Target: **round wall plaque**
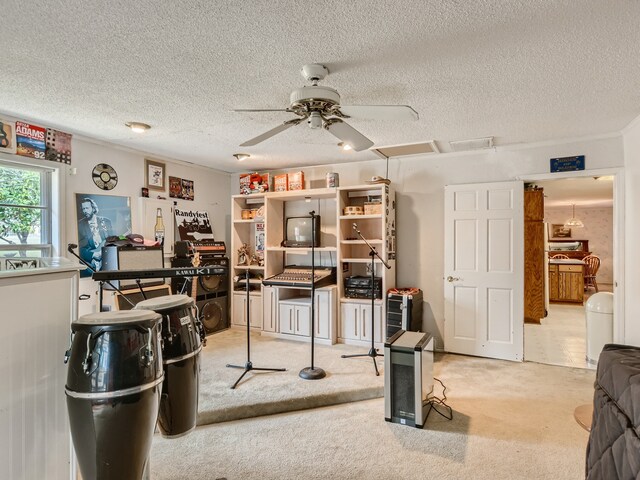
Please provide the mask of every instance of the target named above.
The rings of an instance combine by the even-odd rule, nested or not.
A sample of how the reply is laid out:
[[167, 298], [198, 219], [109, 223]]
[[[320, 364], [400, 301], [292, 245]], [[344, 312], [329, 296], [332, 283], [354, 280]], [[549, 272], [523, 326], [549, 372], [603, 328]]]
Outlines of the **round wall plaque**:
[[118, 181], [118, 177], [116, 171], [110, 165], [102, 163], [95, 166], [92, 172], [92, 176], [93, 180], [97, 187], [103, 190], [112, 190], [116, 186]]

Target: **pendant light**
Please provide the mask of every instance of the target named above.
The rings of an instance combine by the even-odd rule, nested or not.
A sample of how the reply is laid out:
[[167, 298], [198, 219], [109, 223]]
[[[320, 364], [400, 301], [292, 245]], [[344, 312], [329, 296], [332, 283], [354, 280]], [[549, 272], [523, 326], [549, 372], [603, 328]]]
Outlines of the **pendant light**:
[[583, 222], [575, 216], [575, 204], [572, 205], [573, 209], [572, 217], [566, 221], [565, 220], [564, 226], [566, 227], [583, 228], [584, 226]]

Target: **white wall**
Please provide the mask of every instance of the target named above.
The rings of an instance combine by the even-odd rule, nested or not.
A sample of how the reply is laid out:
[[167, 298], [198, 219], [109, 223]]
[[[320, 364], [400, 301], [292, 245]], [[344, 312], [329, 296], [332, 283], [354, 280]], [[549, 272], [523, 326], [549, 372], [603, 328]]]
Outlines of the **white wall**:
[[[74, 136], [72, 140], [72, 164], [69, 166], [47, 161], [36, 161], [15, 155], [2, 155], [3, 159], [22, 163], [37, 164], [56, 169], [60, 180], [60, 192], [54, 192], [54, 204], [59, 198], [59, 205], [53, 207], [57, 214], [54, 220], [59, 222], [61, 226], [59, 234], [60, 244], [54, 255], [71, 257], [66, 250], [67, 243], [78, 243], [75, 193], [99, 195], [100, 194], [131, 197], [132, 231], [136, 233], [142, 232], [140, 220], [138, 199], [141, 195], [141, 189], [144, 185], [144, 153], [118, 147], [114, 145], [79, 138]], [[194, 181], [195, 201], [177, 200], [179, 207], [186, 209], [195, 209], [208, 212], [215, 238], [230, 244], [230, 189], [229, 174], [208, 168], [151, 156], [146, 156], [160, 161], [166, 164], [166, 184], [170, 175]], [[99, 162], [111, 165], [118, 174], [118, 182], [115, 188], [109, 191], [100, 190], [92, 180], [92, 171]], [[80, 282], [80, 293], [93, 296], [89, 301], [80, 302], [80, 315], [91, 312], [96, 298], [97, 283], [89, 278], [82, 278]], [[150, 191], [149, 196], [154, 199], [159, 195], [171, 200], [167, 189], [163, 191]]]
[[[551, 158], [581, 154], [585, 155], [587, 168], [594, 169], [621, 167], [624, 162], [622, 140], [619, 135], [605, 138], [569, 142], [558, 144], [545, 144], [516, 148], [499, 148], [495, 150], [462, 154], [426, 155], [389, 160], [389, 178], [396, 190], [398, 239], [397, 270], [397, 285], [401, 287], [415, 286], [423, 289], [425, 297], [425, 310], [423, 318], [423, 328], [435, 334], [438, 348], [443, 348], [444, 316], [443, 286], [444, 268], [444, 185], [459, 184], [514, 180], [523, 176], [549, 173], [549, 162]], [[353, 155], [354, 163], [304, 168], [306, 188], [325, 187], [325, 174], [331, 171], [340, 173], [340, 186], [361, 184], [375, 175], [386, 176], [386, 160], [356, 162], [358, 153], [344, 153]], [[238, 193], [238, 175], [233, 175], [231, 181], [231, 193]]]
[[625, 303], [625, 339], [628, 344], [640, 346], [640, 305], [637, 298], [640, 291], [640, 250], [637, 243], [640, 238], [640, 123], [640, 116], [624, 131], [623, 137], [625, 166], [625, 203], [627, 220], [625, 224], [625, 237], [626, 253], [624, 261], [625, 267], [625, 275], [624, 279], [626, 292]]
[[[584, 228], [572, 228], [572, 239], [589, 241], [589, 248], [593, 255], [597, 255], [601, 259], [601, 264], [597, 274], [597, 284], [613, 284], [613, 207], [599, 207], [575, 206], [575, 216], [583, 222]], [[549, 224], [562, 224], [572, 216], [572, 207], [568, 206], [561, 207], [545, 207], [545, 221]]]

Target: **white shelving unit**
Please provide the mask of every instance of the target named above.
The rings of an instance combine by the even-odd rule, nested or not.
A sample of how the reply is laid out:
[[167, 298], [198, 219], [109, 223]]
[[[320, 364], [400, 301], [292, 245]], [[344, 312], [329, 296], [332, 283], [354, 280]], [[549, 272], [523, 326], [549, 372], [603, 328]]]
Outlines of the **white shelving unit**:
[[[350, 275], [366, 275], [370, 264], [369, 249], [364, 241], [356, 237], [352, 227], [355, 221], [365, 237], [392, 266], [390, 270], [385, 269], [379, 260], [375, 259], [375, 274], [382, 277], [382, 293], [395, 285], [395, 196], [388, 185], [362, 185], [349, 187], [278, 192], [250, 195], [233, 195], [232, 200], [232, 237], [230, 253], [233, 277], [240, 277], [234, 284], [232, 307], [232, 327], [246, 326], [246, 293], [242, 279], [248, 269], [252, 277], [251, 283], [250, 325], [264, 334], [293, 340], [310, 341], [310, 289], [279, 287], [263, 287], [260, 280], [281, 273], [287, 265], [311, 265], [311, 248], [299, 248], [283, 247], [285, 218], [308, 215], [313, 210], [320, 218], [320, 246], [314, 249], [316, 266], [337, 266], [337, 285], [316, 289], [316, 302], [315, 336], [318, 343], [332, 344], [337, 341], [365, 346], [371, 340], [370, 300], [344, 297], [343, 279]], [[251, 257], [257, 251], [256, 232], [260, 224], [264, 224], [263, 266], [251, 265], [238, 265], [238, 249], [246, 242]], [[379, 199], [384, 207], [382, 213], [365, 215], [343, 215], [345, 206], [362, 205], [371, 199]], [[383, 298], [374, 301], [375, 326], [373, 334], [376, 342], [382, 346], [386, 309]], [[257, 209], [262, 206], [265, 214], [261, 219], [242, 219], [242, 210]], [[255, 304], [261, 300], [260, 308]], [[256, 318], [258, 310], [261, 318]]]
[[[338, 331], [338, 342], [370, 346], [372, 333], [377, 347], [382, 347], [384, 340], [386, 309], [385, 294], [388, 289], [395, 287], [396, 270], [395, 251], [395, 193], [390, 186], [382, 184], [345, 187], [338, 188], [337, 215], [338, 219], [338, 260], [343, 267], [339, 270], [338, 287], [339, 291], [340, 315]], [[374, 322], [373, 333], [371, 326], [371, 300], [367, 298], [349, 298], [345, 296], [344, 279], [353, 275], [370, 277], [371, 260], [369, 248], [354, 230], [354, 223], [362, 234], [378, 253], [392, 267], [387, 270], [379, 259], [374, 258], [375, 276], [382, 279], [382, 298], [374, 300]], [[364, 206], [366, 201], [381, 201], [382, 213], [359, 215], [343, 215], [346, 206]]]

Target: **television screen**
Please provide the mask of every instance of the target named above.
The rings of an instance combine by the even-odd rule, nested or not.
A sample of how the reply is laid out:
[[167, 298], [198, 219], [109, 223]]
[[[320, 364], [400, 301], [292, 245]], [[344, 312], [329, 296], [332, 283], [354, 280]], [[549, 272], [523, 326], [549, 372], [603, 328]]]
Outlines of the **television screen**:
[[315, 242], [312, 237], [312, 221], [311, 217], [290, 217], [286, 219], [285, 232], [285, 237], [284, 246], [287, 247], [312, 247], [310, 246], [319, 247], [320, 245], [320, 216], [315, 216]]

